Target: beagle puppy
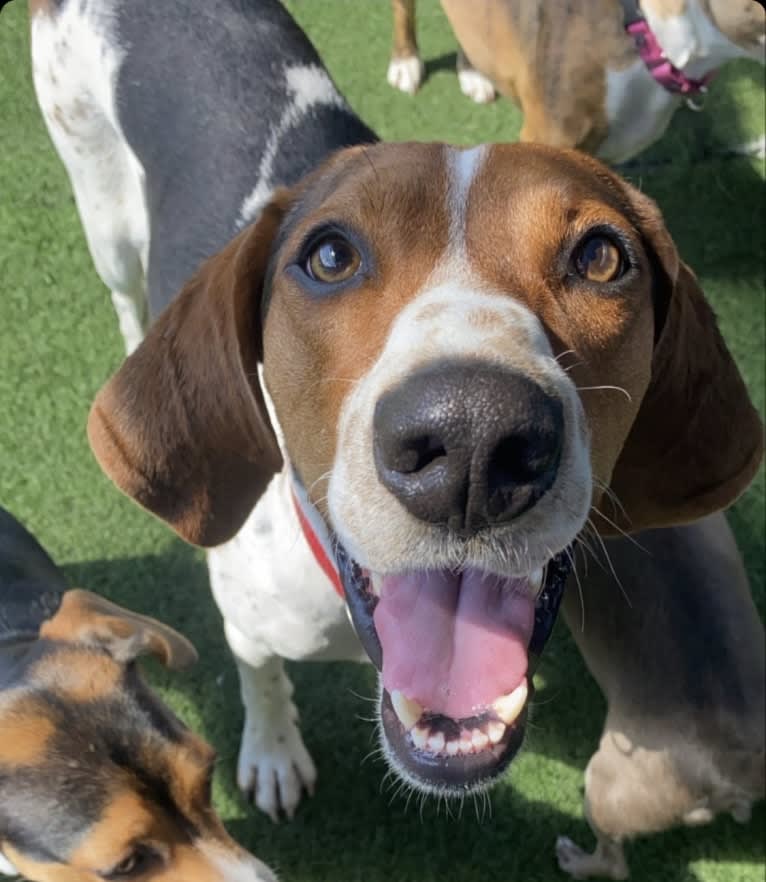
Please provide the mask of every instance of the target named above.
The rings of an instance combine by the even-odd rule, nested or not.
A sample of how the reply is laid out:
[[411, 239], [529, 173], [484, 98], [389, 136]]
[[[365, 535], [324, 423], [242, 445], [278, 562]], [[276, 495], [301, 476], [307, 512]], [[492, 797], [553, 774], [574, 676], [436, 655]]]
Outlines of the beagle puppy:
[[762, 426], [693, 273], [681, 261], [655, 205], [593, 158], [538, 145], [486, 145], [469, 149], [410, 143], [351, 148], [335, 154], [295, 187], [278, 192], [255, 223], [201, 267], [94, 401], [89, 423], [90, 442], [101, 465], [121, 489], [192, 542], [210, 546], [211, 581], [240, 670], [246, 715], [239, 780], [265, 809], [294, 808], [301, 786], [312, 787], [315, 775], [300, 737], [282, 659], [359, 658], [342, 602], [323, 575], [334, 567], [361, 645], [380, 672], [381, 743], [395, 772], [419, 789], [452, 796], [486, 787], [502, 773], [522, 743], [535, 665], [550, 632], [579, 537], [589, 525], [604, 534], [684, 523], [728, 505], [747, 486], [762, 456]]
[[687, 526], [641, 532], [633, 539], [606, 540], [606, 556], [588, 560], [579, 549], [580, 592], [575, 584], [566, 593], [562, 611], [588, 666], [605, 694], [609, 707], [598, 750], [589, 762], [585, 777], [585, 815], [598, 839], [595, 851], [590, 855], [564, 836], [556, 844], [559, 866], [575, 878], [600, 877], [626, 879], [629, 871], [623, 848], [625, 841], [680, 825], [708, 824], [718, 813], [728, 813], [740, 822], [749, 821], [752, 803], [764, 796], [766, 730], [764, 629], [752, 600], [744, 567], [726, 518], [719, 513]]
[[210, 785], [215, 754], [203, 740], [187, 729], [143, 682], [136, 664], [138, 657], [151, 654], [172, 670], [184, 668], [196, 659], [195, 650], [183, 636], [152, 619], [134, 614], [84, 590], [67, 590], [65, 578], [34, 538], [5, 510], [0, 507], [0, 873], [20, 873], [31, 882], [204, 882], [275, 882], [275, 876], [229, 837], [211, 805]]
[[[719, 67], [736, 57], [766, 61], [766, 12], [757, 0], [575, 0], [564, 5], [536, 0], [442, 0], [442, 5], [460, 45], [458, 72], [462, 92], [478, 102], [491, 101], [497, 91], [518, 103], [525, 117], [520, 139], [586, 150], [609, 162], [624, 162], [661, 137], [682, 101], [697, 102]], [[413, 95], [424, 76], [415, 33], [415, 0], [392, 0], [394, 29], [393, 51], [387, 74], [390, 85]]]

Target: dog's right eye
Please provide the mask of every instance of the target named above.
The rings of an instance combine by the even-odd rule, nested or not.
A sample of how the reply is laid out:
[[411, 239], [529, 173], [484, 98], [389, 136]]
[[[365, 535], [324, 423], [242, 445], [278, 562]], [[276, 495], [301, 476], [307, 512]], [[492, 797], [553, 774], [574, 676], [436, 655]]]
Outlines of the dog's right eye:
[[144, 873], [160, 860], [160, 856], [154, 849], [144, 845], [137, 845], [129, 855], [104, 876], [105, 879], [114, 881], [134, 879]]
[[337, 234], [330, 234], [318, 241], [312, 248], [304, 264], [304, 269], [311, 279], [319, 282], [334, 283], [346, 281], [356, 273], [361, 264], [361, 256], [355, 247], [344, 238]]

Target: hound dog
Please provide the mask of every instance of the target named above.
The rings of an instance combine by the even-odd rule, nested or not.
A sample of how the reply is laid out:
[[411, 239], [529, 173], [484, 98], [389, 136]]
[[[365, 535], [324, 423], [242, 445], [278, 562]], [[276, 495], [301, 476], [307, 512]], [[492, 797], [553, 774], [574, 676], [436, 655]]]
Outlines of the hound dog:
[[83, 590], [68, 590], [62, 574], [31, 534], [5, 510], [0, 507], [0, 873], [20, 873], [33, 882], [93, 882], [97, 879], [181, 882], [275, 882], [271, 873], [230, 839], [212, 808], [209, 788], [215, 753], [203, 740], [188, 730], [143, 682], [135, 662], [141, 655], [153, 655], [173, 670], [186, 667], [197, 658], [194, 649], [184, 637], [153, 619], [134, 614]]
[[[696, 107], [716, 71], [728, 61], [742, 57], [766, 62], [766, 13], [757, 0], [576, 0], [565, 5], [531, 0], [442, 0], [442, 5], [460, 45], [458, 72], [462, 91], [478, 103], [493, 100], [496, 90], [520, 104], [525, 119], [520, 138], [565, 147], [579, 147], [613, 163], [625, 161], [660, 138], [683, 100]], [[415, 32], [415, 0], [392, 0], [394, 28], [393, 52], [388, 71], [388, 83], [412, 95], [419, 87], [423, 73]]]
[[[391, 762], [415, 787], [459, 794], [491, 783], [507, 766], [522, 741], [534, 667], [552, 626], [577, 540], [590, 516], [603, 532], [680, 523], [728, 505], [749, 482], [762, 453], [761, 425], [693, 274], [682, 264], [654, 204], [592, 159], [539, 146], [484, 146], [462, 151], [439, 144], [358, 145], [317, 160], [317, 153], [374, 137], [353, 116], [321, 68], [299, 73], [280, 36], [262, 43], [249, 6], [223, 7], [203, 31], [173, 4], [163, 4], [164, 32], [176, 34], [173, 59], [206, 57], [206, 84], [177, 83], [177, 66], [138, 78], [131, 56], [144, 37], [119, 30], [126, 13], [120, 4], [106, 22], [67, 5], [56, 16], [39, 12], [33, 23], [38, 96], [66, 161], [77, 154], [74, 103], [49, 77], [44, 60], [74, 27], [101, 35], [98, 56], [121, 58], [109, 83], [120, 100], [88, 113], [120, 122], [106, 148], [132, 143], [147, 197], [152, 244], [147, 257], [150, 305], [172, 301], [94, 404], [88, 430], [97, 458], [124, 491], [171, 524], [187, 540], [209, 546], [211, 580], [240, 673], [246, 716], [238, 769], [239, 783], [267, 813], [292, 812], [316, 775], [299, 730], [283, 659], [371, 659], [382, 670], [381, 737]], [[257, 208], [258, 218], [198, 271], [175, 298], [163, 279], [193, 275], [206, 228], [211, 189], [221, 166], [246, 189], [224, 188], [232, 227]], [[216, 111], [230, 123], [212, 133], [197, 105], [215, 83]], [[202, 164], [199, 170], [160, 162], [163, 146]], [[289, 34], [300, 34], [278, 6], [261, 5], [280, 20]], [[239, 147], [250, 136], [268, 149], [262, 158]], [[241, 107], [244, 70], [259, 84]], [[85, 164], [73, 159], [75, 191], [87, 177]], [[318, 168], [301, 178], [304, 148]], [[214, 164], [202, 146], [222, 140]], [[295, 36], [300, 59], [316, 56]], [[298, 160], [280, 166], [283, 145]], [[249, 127], [274, 119], [268, 135]], [[112, 230], [125, 219], [112, 203]], [[271, 72], [256, 80], [254, 58]], [[159, 254], [172, 272], [152, 269]], [[87, 228], [96, 211], [80, 207]], [[166, 214], [167, 201], [188, 211]], [[142, 138], [162, 141], [151, 151]]]

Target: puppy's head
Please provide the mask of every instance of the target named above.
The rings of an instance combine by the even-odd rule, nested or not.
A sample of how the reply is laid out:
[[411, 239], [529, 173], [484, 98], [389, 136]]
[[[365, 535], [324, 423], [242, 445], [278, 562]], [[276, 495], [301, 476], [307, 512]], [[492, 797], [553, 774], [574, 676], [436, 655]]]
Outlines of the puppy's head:
[[140, 655], [151, 654], [173, 669], [188, 666], [197, 656], [192, 646], [181, 635], [151, 619], [132, 614], [86, 591], [67, 591], [57, 614], [42, 625], [38, 641], [23, 659], [23, 685], [0, 693], [0, 853], [31, 882], [204, 882], [274, 882], [271, 873], [230, 839], [212, 808], [210, 790], [214, 750], [186, 728], [144, 684], [134, 663]]
[[233, 535], [282, 460], [287, 458], [304, 513], [335, 554], [359, 635], [382, 675], [382, 738], [396, 769], [422, 788], [461, 792], [494, 779], [513, 756], [522, 739], [533, 666], [550, 632], [569, 565], [569, 549], [590, 518], [604, 532], [683, 522], [730, 503], [748, 483], [763, 447], [759, 420], [693, 275], [680, 261], [655, 206], [593, 159], [528, 144], [458, 150], [441, 145], [389, 144], [340, 152], [293, 191], [279, 194], [259, 221], [201, 269], [150, 332], [145, 342], [99, 394], [90, 418], [90, 440], [102, 465], [121, 488], [193, 542], [215, 544]]

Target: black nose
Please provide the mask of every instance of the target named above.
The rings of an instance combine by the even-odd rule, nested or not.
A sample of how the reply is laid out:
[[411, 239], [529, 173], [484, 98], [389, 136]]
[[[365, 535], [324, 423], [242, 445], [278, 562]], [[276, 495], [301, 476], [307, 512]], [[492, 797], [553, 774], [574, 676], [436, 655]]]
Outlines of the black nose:
[[471, 534], [483, 527], [509, 521], [533, 506], [554, 482], [561, 457], [564, 424], [562, 404], [527, 377], [487, 363], [452, 361], [433, 364], [416, 372], [378, 399], [374, 416], [374, 454], [379, 479], [413, 516], [426, 522], [445, 525], [458, 533]]

